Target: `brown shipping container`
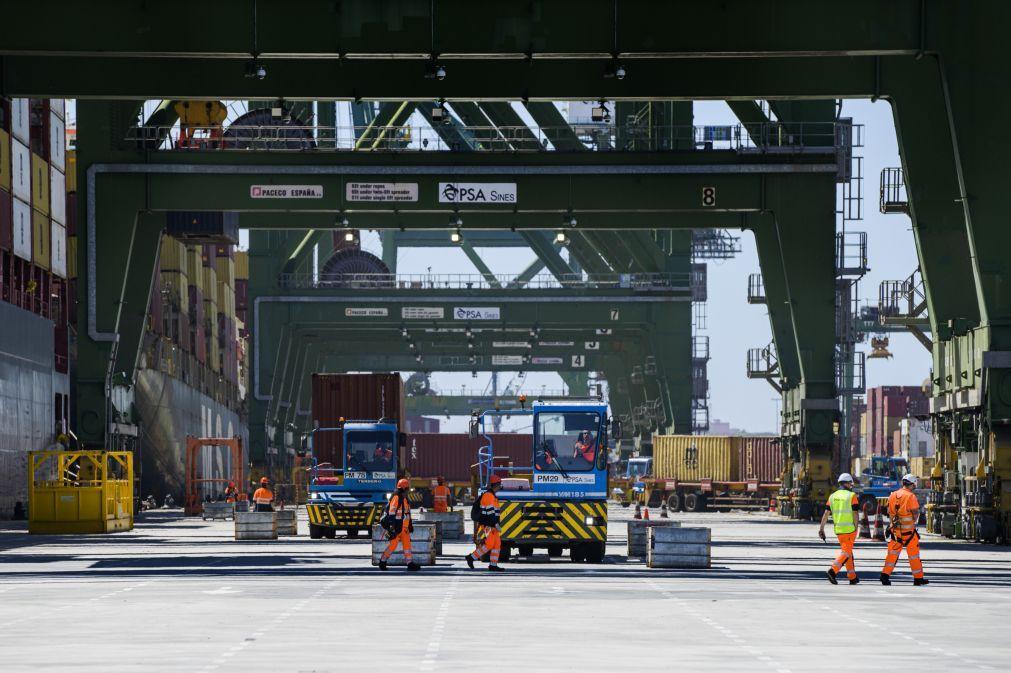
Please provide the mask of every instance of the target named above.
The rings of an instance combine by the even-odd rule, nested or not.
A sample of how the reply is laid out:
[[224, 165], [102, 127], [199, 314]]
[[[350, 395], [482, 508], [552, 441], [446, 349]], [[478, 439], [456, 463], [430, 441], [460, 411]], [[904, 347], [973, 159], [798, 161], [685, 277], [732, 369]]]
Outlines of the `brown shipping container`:
[[[383, 416], [403, 422], [406, 418], [403, 381], [398, 373], [386, 374], [312, 374], [312, 409], [313, 427], [335, 428], [340, 418], [350, 421], [356, 420], [373, 421]], [[320, 462], [335, 462], [342, 454], [342, 433], [337, 431], [316, 433], [314, 441], [314, 456]]]
[[721, 482], [739, 480], [739, 473], [735, 443], [736, 437], [680, 435], [655, 435], [653, 439], [654, 471], [656, 477], [696, 483], [701, 479], [706, 478]]
[[11, 251], [12, 248], [13, 238], [12, 198], [10, 193], [6, 191], [0, 190], [0, 249]]
[[[442, 476], [451, 481], [469, 481], [471, 477], [471, 466], [477, 464], [479, 448], [487, 443], [483, 436], [473, 440], [467, 434], [411, 433], [407, 438], [405, 453], [405, 466], [412, 478], [433, 478]], [[496, 456], [507, 456], [516, 467], [530, 466], [533, 442], [531, 434], [497, 433], [491, 435]], [[495, 461], [498, 465], [504, 461]]]
[[741, 480], [756, 479], [763, 483], [774, 483], [780, 481], [783, 464], [781, 448], [777, 437], [769, 436], [754, 437], [750, 436], [736, 438], [737, 458], [739, 469], [739, 476]]

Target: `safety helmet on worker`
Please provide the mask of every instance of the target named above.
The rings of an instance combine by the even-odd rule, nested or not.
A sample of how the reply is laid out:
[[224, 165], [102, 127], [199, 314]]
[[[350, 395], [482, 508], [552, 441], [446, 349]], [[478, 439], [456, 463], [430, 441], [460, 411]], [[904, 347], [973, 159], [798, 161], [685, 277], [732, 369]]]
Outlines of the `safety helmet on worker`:
[[264, 486], [268, 485], [269, 481], [268, 477], [263, 477], [260, 479], [260, 483], [263, 487]]
[[902, 477], [902, 482], [905, 484], [909, 484], [913, 486], [917, 486], [917, 476], [908, 473]]
[[838, 476], [837, 483], [853, 483], [855, 478], [849, 473], [843, 473]]
[[409, 489], [409, 482], [406, 478], [402, 478], [397, 481], [396, 488], [399, 489]]
[[491, 486], [496, 485], [500, 485], [502, 482], [501, 476], [492, 474], [489, 479], [489, 485]]

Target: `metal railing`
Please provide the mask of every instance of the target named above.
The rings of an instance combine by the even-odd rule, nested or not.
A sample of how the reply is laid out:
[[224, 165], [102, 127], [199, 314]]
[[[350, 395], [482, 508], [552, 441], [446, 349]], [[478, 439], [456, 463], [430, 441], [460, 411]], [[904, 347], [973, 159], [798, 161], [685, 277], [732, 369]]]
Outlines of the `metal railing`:
[[287, 289], [326, 288], [411, 290], [478, 289], [499, 289], [508, 288], [512, 290], [549, 289], [611, 289], [641, 291], [691, 291], [691, 273], [568, 274], [557, 277], [550, 274], [539, 274], [521, 286], [515, 284], [515, 276], [507, 274], [410, 274], [364, 273], [332, 274], [291, 273], [279, 275], [280, 286]]
[[753, 153], [781, 153], [830, 152], [862, 146], [862, 125], [825, 122], [781, 124], [777, 122], [715, 126], [675, 125], [652, 127], [650, 137], [636, 137], [627, 148], [620, 143], [628, 136], [628, 129], [614, 125], [498, 126], [433, 125], [410, 122], [398, 127], [304, 125], [296, 124], [238, 125], [139, 125], [128, 129], [127, 139], [149, 149], [166, 150], [324, 152], [347, 151], [374, 152], [444, 151], [535, 152], [558, 149], [577, 138], [584, 148], [602, 151], [667, 151], [689, 147], [699, 150], [726, 150]]
[[694, 335], [692, 338], [692, 359], [698, 361], [705, 361], [710, 359], [710, 350], [709, 337], [705, 335]]
[[726, 229], [693, 229], [692, 234], [692, 257], [697, 260], [708, 259], [730, 259], [741, 252], [740, 236], [733, 235]]
[[835, 245], [836, 276], [864, 276], [869, 269], [867, 251], [867, 233], [860, 231], [836, 232]]
[[879, 195], [879, 211], [884, 214], [909, 212], [909, 204], [903, 169], [898, 167], [882, 169], [880, 176]]
[[779, 366], [777, 357], [771, 344], [763, 348], [752, 348], [747, 351], [747, 378], [753, 378], [768, 379], [778, 375]]
[[865, 376], [866, 360], [866, 354], [862, 351], [852, 351], [850, 359], [836, 352], [835, 365], [836, 391], [837, 395], [857, 395], [866, 393], [866, 380]]
[[747, 300], [749, 304], [763, 304], [767, 303], [767, 299], [764, 287], [763, 277], [761, 273], [751, 273], [748, 277]]
[[920, 270], [918, 267], [907, 279], [899, 281], [883, 281], [879, 287], [878, 314], [880, 318], [895, 317], [915, 317], [924, 312], [927, 307], [925, 292], [925, 288]]

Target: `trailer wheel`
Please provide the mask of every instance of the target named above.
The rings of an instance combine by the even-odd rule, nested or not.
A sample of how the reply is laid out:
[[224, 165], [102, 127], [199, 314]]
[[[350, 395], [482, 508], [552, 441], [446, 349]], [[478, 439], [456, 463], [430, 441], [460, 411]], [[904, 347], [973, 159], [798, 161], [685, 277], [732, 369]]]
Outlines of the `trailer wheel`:
[[547, 547], [549, 557], [556, 558], [561, 556], [563, 552], [563, 547], [559, 544], [552, 544]]
[[512, 549], [511, 544], [504, 542], [501, 545], [499, 556], [499, 562], [507, 562], [510, 560]]
[[705, 497], [702, 493], [693, 492], [685, 494], [684, 499], [684, 506], [686, 510], [694, 513], [703, 512], [706, 508]]
[[583, 543], [572, 543], [570, 550], [570, 558], [572, 562], [579, 563], [586, 561], [586, 545]]
[[358, 538], [360, 534], [360, 533], [359, 529], [349, 529], [347, 532], [347, 538], [351, 539], [352, 538]]
[[670, 512], [678, 512], [682, 510], [682, 496], [677, 492], [675, 492], [669, 496], [667, 500], [667, 507]]
[[320, 539], [324, 536], [324, 532], [323, 527], [310, 523], [309, 526], [309, 535], [311, 539]]
[[583, 547], [585, 557], [585, 561], [589, 563], [599, 564], [604, 560], [605, 554], [605, 542], [598, 542], [594, 543], [590, 543], [586, 543]]
[[521, 556], [528, 557], [533, 555], [533, 545], [518, 545], [518, 554]]
[[336, 539], [336, 534], [337, 532], [335, 528], [326, 527], [324, 530], [324, 534], [327, 539]]

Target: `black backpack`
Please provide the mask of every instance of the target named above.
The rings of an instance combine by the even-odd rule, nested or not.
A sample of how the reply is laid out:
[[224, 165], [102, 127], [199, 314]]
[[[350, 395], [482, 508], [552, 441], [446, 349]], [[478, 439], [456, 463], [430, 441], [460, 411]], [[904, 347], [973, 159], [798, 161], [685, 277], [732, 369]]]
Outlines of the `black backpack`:
[[472, 505], [470, 515], [471, 520], [476, 524], [481, 524], [483, 521], [483, 517], [481, 505], [481, 499], [484, 493], [480, 493]]
[[[384, 513], [379, 522], [380, 527], [392, 538], [400, 534], [403, 526], [403, 519], [397, 519], [395, 515], [390, 510], [390, 503], [388, 503], [385, 509]], [[403, 511], [403, 503], [398, 499], [399, 508]]]

